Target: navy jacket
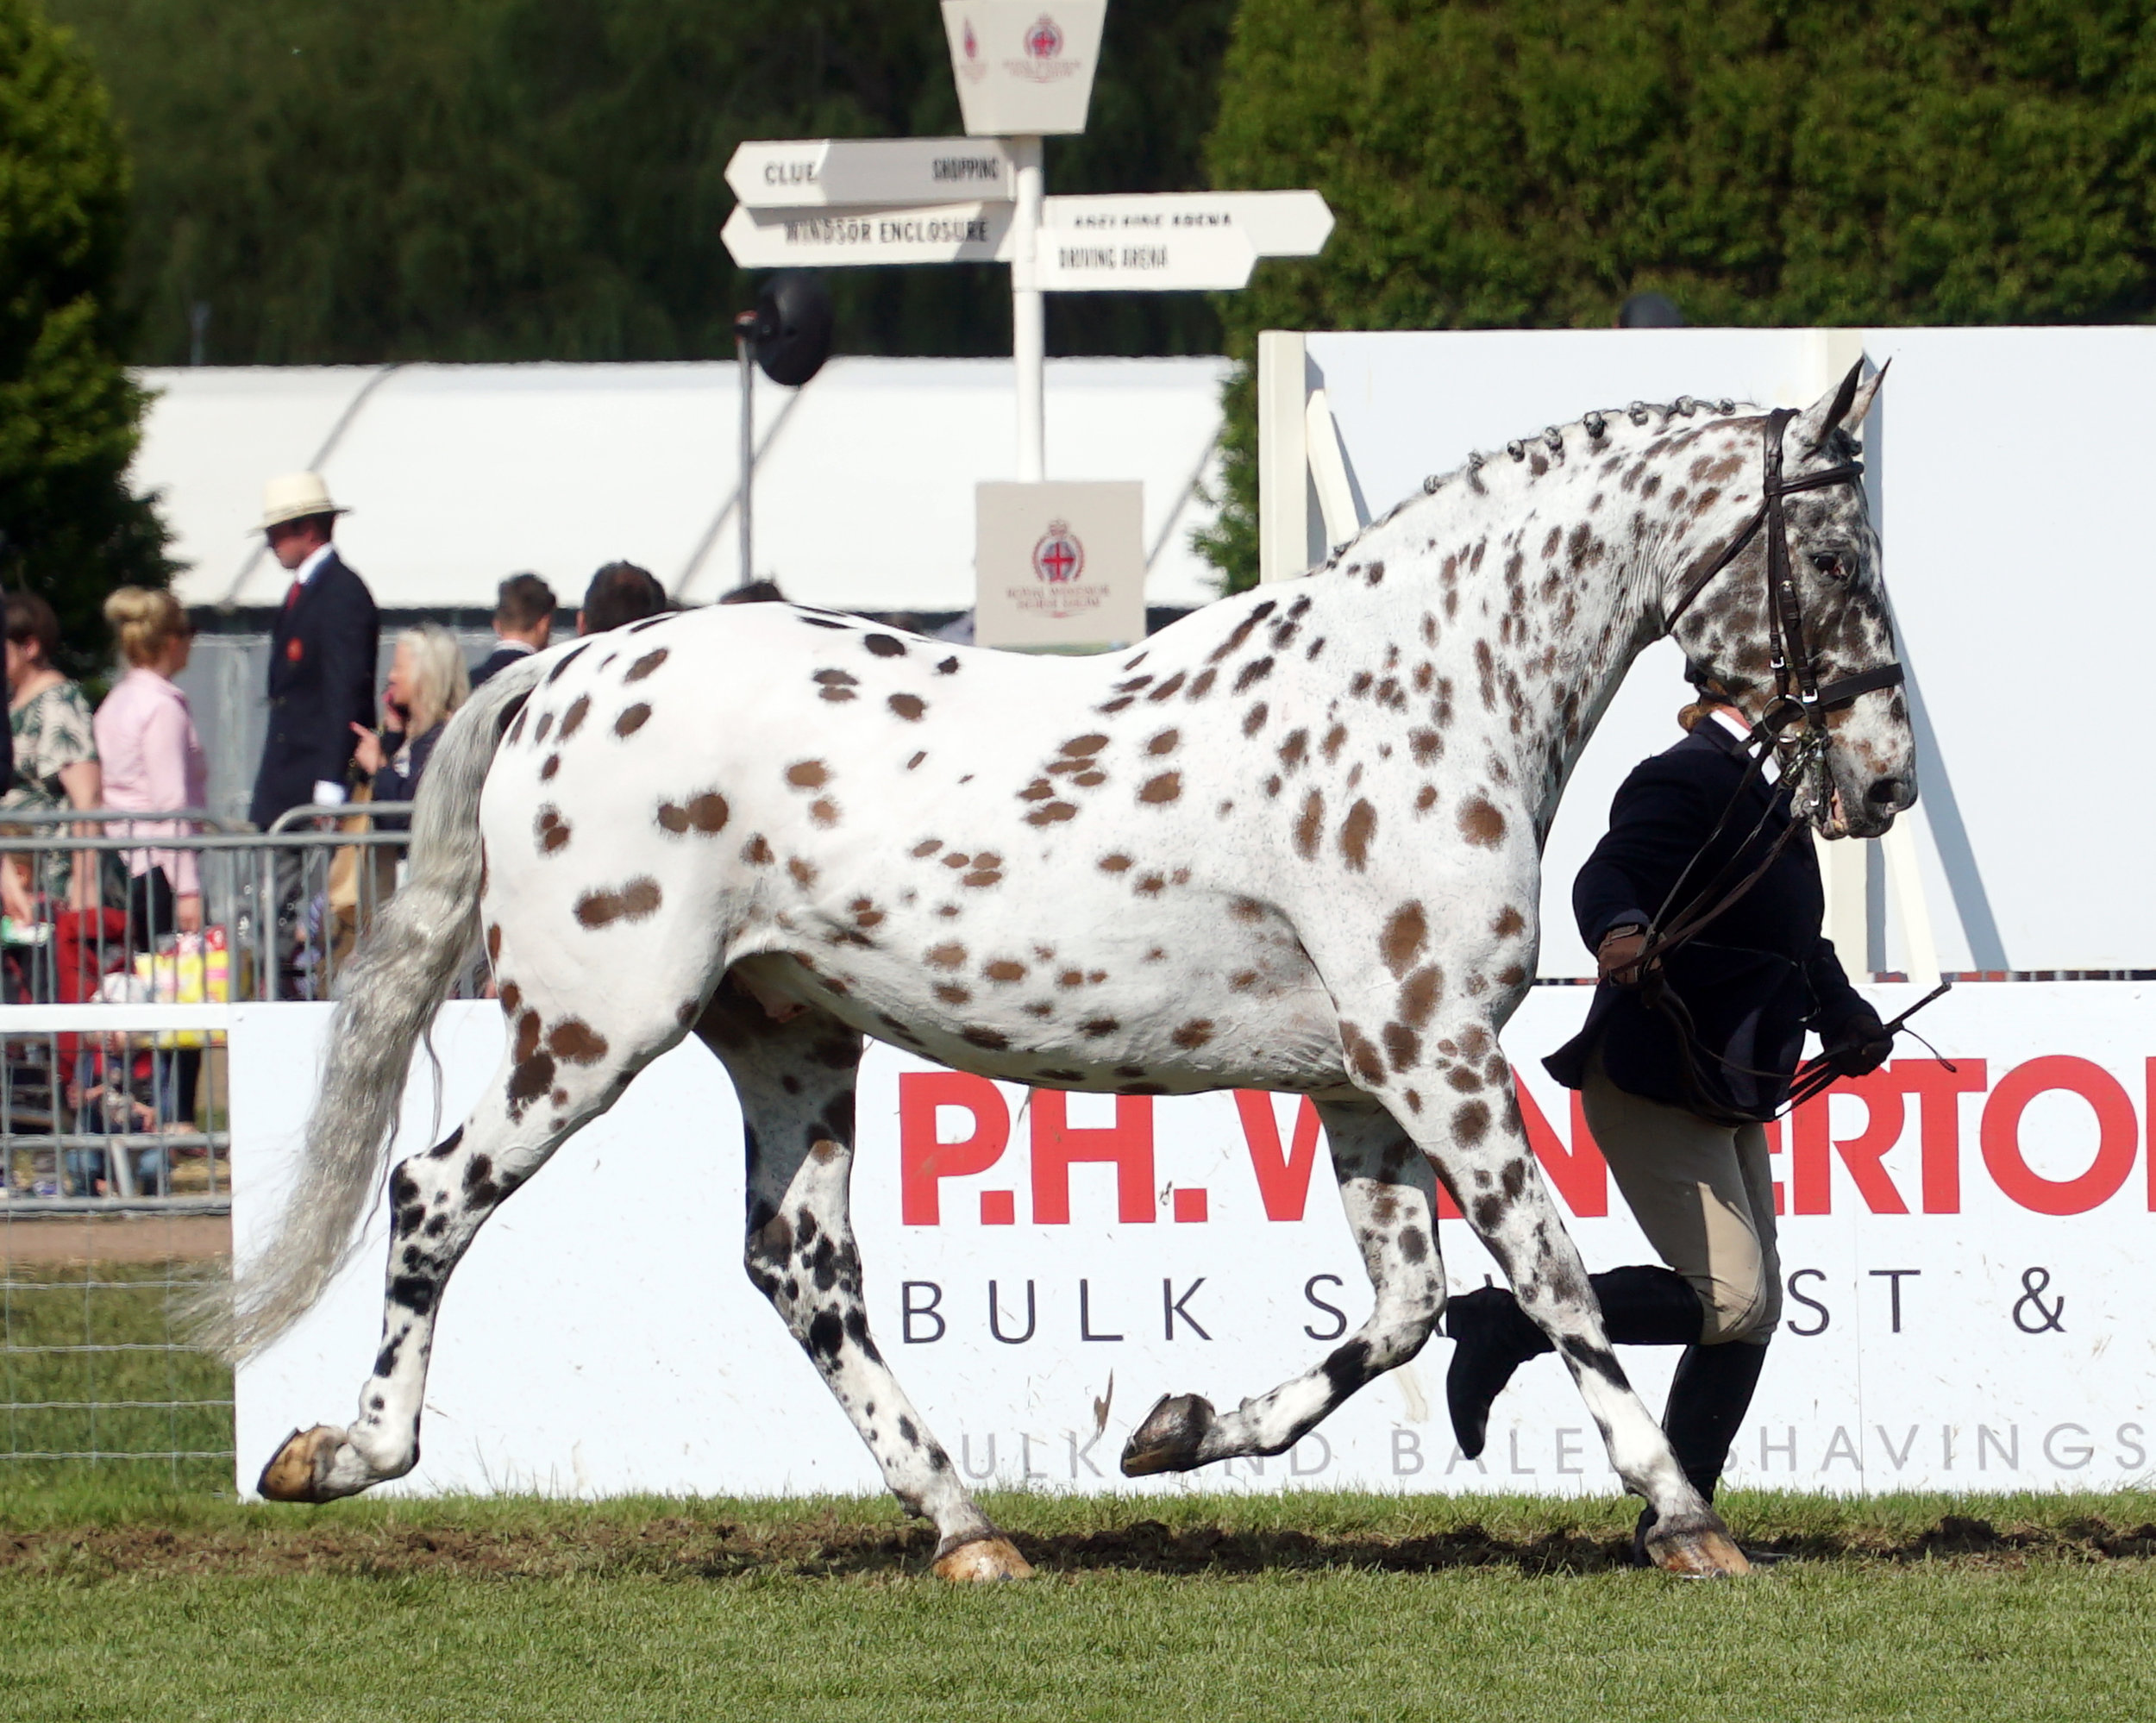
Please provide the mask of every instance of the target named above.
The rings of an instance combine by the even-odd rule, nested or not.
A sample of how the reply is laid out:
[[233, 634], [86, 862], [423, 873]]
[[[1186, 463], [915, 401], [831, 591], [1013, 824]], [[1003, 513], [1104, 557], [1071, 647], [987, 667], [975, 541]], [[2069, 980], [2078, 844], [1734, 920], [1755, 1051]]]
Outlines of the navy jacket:
[[[376, 802], [412, 801], [432, 751], [447, 728], [445, 719], [410, 740], [405, 769], [398, 769], [392, 755], [404, 750], [404, 739], [391, 732], [383, 732], [380, 738], [385, 752], [392, 755], [372, 779], [372, 798]], [[373, 819], [377, 830], [403, 830], [411, 829], [409, 815], [379, 815]]]
[[491, 677], [531, 654], [529, 648], [505, 646], [498, 646], [481, 663], [469, 672], [469, 685], [474, 692]]
[[332, 551], [293, 603], [280, 611], [274, 628], [268, 674], [269, 723], [249, 816], [262, 829], [286, 811], [311, 802], [317, 780], [345, 781], [354, 744], [351, 724], [376, 725], [374, 684], [379, 639], [376, 606], [364, 582]]
[[[1800, 833], [1746, 894], [1664, 961], [1661, 978], [1636, 987], [1599, 985], [1583, 1031], [1545, 1062], [1553, 1077], [1577, 1089], [1598, 1041], [1608, 1075], [1621, 1090], [1709, 1116], [1769, 1119], [1785, 1099], [1808, 1026], [1829, 1039], [1865, 1003], [1850, 985], [1830, 942], [1822, 937], [1823, 895], [1813, 845]], [[1609, 829], [1574, 883], [1574, 909], [1583, 938], [1592, 950], [1612, 926], [1652, 921], [1739, 791], [1747, 767], [1743, 744], [1710, 718], [1671, 748], [1637, 766], [1614, 797]], [[1672, 918], [1719, 874], [1724, 893], [1755, 868], [1791, 820], [1788, 793], [1756, 777], [1668, 912]], [[1679, 1037], [1677, 1006], [1691, 1018], [1690, 1041]], [[1675, 1003], [1654, 1002], [1664, 985]]]

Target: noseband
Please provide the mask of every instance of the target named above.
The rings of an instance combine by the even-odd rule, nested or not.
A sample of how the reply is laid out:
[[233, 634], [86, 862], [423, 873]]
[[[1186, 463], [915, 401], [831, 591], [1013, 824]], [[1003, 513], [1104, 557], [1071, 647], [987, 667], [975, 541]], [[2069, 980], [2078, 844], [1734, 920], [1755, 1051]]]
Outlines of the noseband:
[[1795, 410], [1780, 409], [1769, 412], [1764, 425], [1762, 504], [1740, 531], [1692, 582], [1667, 619], [1665, 632], [1673, 632], [1678, 620], [1710, 583], [1741, 554], [1764, 527], [1766, 533], [1767, 600], [1770, 655], [1777, 692], [1758, 720], [1761, 730], [1777, 736], [1795, 724], [1807, 737], [1822, 736], [1824, 714], [1847, 705], [1864, 693], [1901, 685], [1905, 672], [1896, 661], [1820, 686], [1804, 630], [1802, 610], [1792, 569], [1783, 499], [1792, 494], [1861, 479], [1863, 466], [1854, 461], [1786, 479], [1782, 472], [1783, 431]]

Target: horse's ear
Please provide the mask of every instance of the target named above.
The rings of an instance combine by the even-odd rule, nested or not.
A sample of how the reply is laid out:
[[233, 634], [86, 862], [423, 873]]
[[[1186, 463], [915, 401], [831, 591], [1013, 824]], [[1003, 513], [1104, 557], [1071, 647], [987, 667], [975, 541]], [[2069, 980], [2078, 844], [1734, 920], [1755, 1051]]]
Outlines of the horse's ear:
[[1796, 449], [1808, 454], [1820, 448], [1837, 428], [1854, 434], [1867, 416], [1887, 372], [1884, 365], [1868, 379], [1863, 378], [1864, 362], [1860, 358], [1835, 389], [1813, 404], [1792, 427]]

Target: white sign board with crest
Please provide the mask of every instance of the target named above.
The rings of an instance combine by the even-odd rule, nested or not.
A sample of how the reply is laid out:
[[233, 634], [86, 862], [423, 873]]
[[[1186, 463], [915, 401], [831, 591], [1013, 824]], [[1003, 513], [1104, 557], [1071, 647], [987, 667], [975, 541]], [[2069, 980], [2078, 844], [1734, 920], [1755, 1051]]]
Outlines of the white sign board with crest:
[[1144, 635], [1142, 483], [1112, 482], [982, 483], [977, 488], [975, 640], [978, 644], [1000, 647], [1090, 648], [1134, 642]]
[[1106, 0], [943, 0], [942, 11], [966, 131], [975, 136], [1065, 135], [1084, 131], [1105, 19]]

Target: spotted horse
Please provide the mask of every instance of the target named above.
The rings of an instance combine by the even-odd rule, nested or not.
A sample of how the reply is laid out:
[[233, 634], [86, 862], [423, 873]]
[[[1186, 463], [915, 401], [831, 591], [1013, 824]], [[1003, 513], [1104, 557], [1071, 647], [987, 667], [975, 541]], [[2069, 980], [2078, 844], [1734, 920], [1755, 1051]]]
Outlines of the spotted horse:
[[[1123, 1468], [1133, 1475], [1283, 1451], [1364, 1384], [1418, 1354], [1445, 1302], [1432, 1202], [1440, 1179], [1570, 1368], [1626, 1485], [1656, 1510], [1650, 1553], [1674, 1572], [1730, 1575], [1745, 1563], [1619, 1368], [1577, 1254], [1529, 1154], [1498, 1037], [1536, 972], [1539, 856], [1568, 775], [1632, 660], [1669, 626], [1757, 717], [1777, 697], [1764, 541], [1782, 536], [1810, 677], [1889, 682], [1895, 646], [1861, 486], [1832, 479], [1877, 385], [1846, 385], [1800, 415], [1691, 402], [1586, 416], [1434, 480], [1305, 578], [1222, 599], [1117, 655], [1046, 660], [957, 648], [841, 615], [775, 604], [661, 616], [537, 657], [493, 679], [452, 721], [419, 793], [412, 866], [341, 1003], [298, 1181], [271, 1244], [240, 1269], [222, 1336], [235, 1356], [264, 1345], [317, 1300], [350, 1248], [390, 1155], [394, 1110], [414, 1044], [476, 943], [484, 945], [510, 1030], [500, 1071], [459, 1130], [388, 1174], [393, 1218], [383, 1338], [352, 1423], [296, 1432], [261, 1474], [266, 1497], [319, 1503], [403, 1475], [416, 1464], [425, 1372], [446, 1281], [484, 1220], [655, 1057], [694, 1034], [730, 1073], [746, 1121], [746, 1268], [822, 1375], [905, 1508], [933, 1522], [946, 1578], [1017, 1576], [1026, 1563], [981, 1512], [871, 1335], [848, 1199], [864, 1036], [994, 1080], [1150, 1096], [1240, 1087], [1303, 1093], [1314, 1100], [1376, 1297], [1368, 1319], [1311, 1369], [1226, 1412], [1192, 1395], [1163, 1399], [1130, 1438]], [[1825, 836], [1877, 834], [1914, 799], [1913, 747], [1900, 689], [1875, 686], [1822, 717], [1799, 803]], [[1778, 459], [1791, 493], [1763, 535], [1764, 473]]]

